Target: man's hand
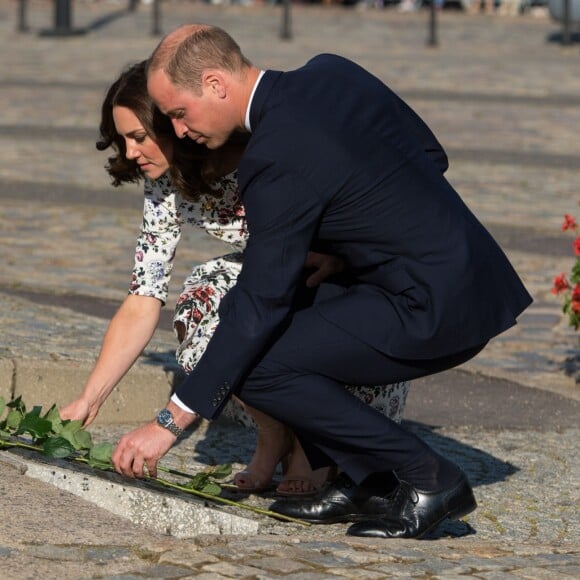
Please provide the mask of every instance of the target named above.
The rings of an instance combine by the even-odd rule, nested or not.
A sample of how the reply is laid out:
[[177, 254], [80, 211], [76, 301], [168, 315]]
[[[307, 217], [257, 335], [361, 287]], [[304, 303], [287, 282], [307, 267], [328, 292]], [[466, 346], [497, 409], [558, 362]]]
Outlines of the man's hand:
[[[169, 430], [159, 425], [156, 420], [124, 435], [120, 440], [112, 456], [112, 462], [117, 472], [128, 477], [144, 478], [145, 474], [144, 469], [153, 478], [157, 477], [157, 464], [160, 458], [164, 456], [178, 439]], [[172, 414], [177, 425], [185, 429], [199, 417], [195, 414], [185, 412], [171, 401], [166, 405]]]
[[160, 458], [166, 454], [176, 441], [176, 436], [166, 429], [158, 425], [156, 420], [126, 434], [121, 438], [112, 456], [112, 462], [117, 472], [128, 477], [144, 478], [146, 473], [153, 478], [157, 477], [157, 464]]
[[312, 288], [317, 286], [331, 275], [342, 272], [345, 267], [345, 263], [342, 259], [332, 255], [321, 254], [312, 251], [308, 253], [304, 268], [317, 270], [306, 279], [306, 287]]

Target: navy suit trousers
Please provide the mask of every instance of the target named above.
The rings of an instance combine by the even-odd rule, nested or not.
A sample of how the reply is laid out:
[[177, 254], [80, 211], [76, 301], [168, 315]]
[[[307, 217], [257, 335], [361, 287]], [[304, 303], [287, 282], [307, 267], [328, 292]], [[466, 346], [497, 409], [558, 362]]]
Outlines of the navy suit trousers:
[[405, 471], [405, 466], [414, 464], [426, 453], [433, 453], [426, 443], [379, 412], [365, 404], [345, 389], [344, 385], [378, 385], [414, 379], [454, 367], [468, 360], [480, 352], [484, 345], [450, 356], [433, 360], [405, 360], [392, 358], [376, 350], [323, 318], [313, 306], [296, 312], [286, 330], [267, 352], [246, 379], [238, 396], [246, 403], [276, 418], [293, 429], [303, 444], [313, 468], [328, 464], [328, 458], [349, 475], [358, 484], [371, 474], [388, 471]]

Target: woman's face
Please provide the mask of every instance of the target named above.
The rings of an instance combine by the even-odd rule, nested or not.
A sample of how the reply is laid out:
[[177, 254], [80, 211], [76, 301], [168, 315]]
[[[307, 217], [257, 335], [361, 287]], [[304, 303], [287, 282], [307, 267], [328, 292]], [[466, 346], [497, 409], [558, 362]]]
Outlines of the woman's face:
[[135, 160], [144, 174], [151, 179], [157, 179], [168, 170], [173, 154], [172, 141], [155, 141], [147, 132], [135, 114], [131, 109], [116, 105], [113, 109], [113, 117], [116, 130], [125, 142], [127, 159]]

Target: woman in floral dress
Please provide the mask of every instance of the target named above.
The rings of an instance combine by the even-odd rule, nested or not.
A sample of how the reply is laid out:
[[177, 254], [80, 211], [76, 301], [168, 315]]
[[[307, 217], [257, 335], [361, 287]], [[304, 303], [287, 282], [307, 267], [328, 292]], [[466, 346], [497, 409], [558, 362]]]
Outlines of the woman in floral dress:
[[[184, 227], [198, 227], [231, 246], [231, 252], [195, 267], [186, 279], [175, 309], [174, 326], [179, 343], [176, 354], [178, 362], [187, 373], [192, 370], [202, 355], [219, 321], [218, 310], [221, 299], [235, 283], [242, 267], [243, 253], [248, 234], [238, 189], [235, 169], [244, 144], [232, 142], [217, 152], [211, 152], [188, 139], [180, 140], [175, 137], [170, 121], [156, 110], [147, 93], [144, 62], [127, 69], [111, 87], [102, 106], [101, 138], [96, 147], [103, 150], [111, 146], [115, 153], [108, 161], [107, 169], [115, 186], [144, 178], [144, 216], [137, 244], [129, 294], [109, 325], [96, 364], [79, 397], [61, 410], [62, 418], [81, 419], [86, 426], [93, 421], [103, 403], [149, 342], [158, 324], [161, 308], [166, 302], [176, 249]], [[269, 487], [278, 463], [285, 459], [285, 472], [277, 491], [284, 494], [299, 495], [315, 492], [327, 479], [328, 469], [312, 471], [298, 442], [284, 425], [256, 410], [248, 408], [235, 397], [226, 406], [224, 413], [246, 426], [259, 428], [257, 448], [248, 467], [234, 477], [234, 482], [245, 491], [261, 491]], [[407, 382], [390, 385], [347, 388], [365, 402], [396, 421], [400, 421], [408, 389]]]

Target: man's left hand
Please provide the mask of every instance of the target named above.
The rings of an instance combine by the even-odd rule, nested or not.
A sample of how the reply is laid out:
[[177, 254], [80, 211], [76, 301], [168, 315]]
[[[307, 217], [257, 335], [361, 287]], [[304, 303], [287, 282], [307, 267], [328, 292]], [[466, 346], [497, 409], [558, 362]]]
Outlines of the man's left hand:
[[306, 286], [312, 288], [317, 286], [331, 275], [342, 272], [345, 268], [345, 263], [342, 259], [332, 255], [322, 254], [310, 251], [307, 256], [304, 268], [316, 270], [306, 279]]

